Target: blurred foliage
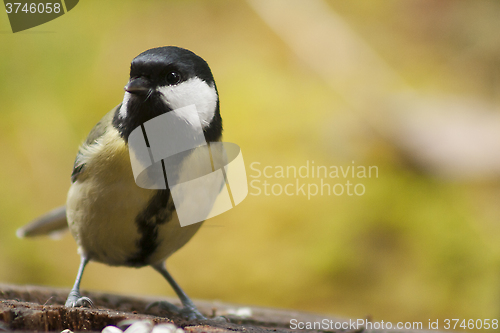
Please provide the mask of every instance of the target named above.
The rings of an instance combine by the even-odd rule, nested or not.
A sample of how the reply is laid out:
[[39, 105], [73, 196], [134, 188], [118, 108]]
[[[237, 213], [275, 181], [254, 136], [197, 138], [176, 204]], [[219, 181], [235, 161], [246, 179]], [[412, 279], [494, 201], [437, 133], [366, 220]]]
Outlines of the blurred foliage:
[[[76, 149], [93, 125], [122, 99], [131, 59], [146, 49], [164, 45], [178, 45], [192, 50], [207, 60], [216, 78], [221, 100], [225, 141], [240, 144], [249, 176], [256, 176], [249, 164], [297, 166], [313, 161], [316, 165], [350, 165], [354, 155], [356, 165], [378, 166], [380, 177], [362, 180], [367, 192], [362, 196], [298, 196], [250, 195], [236, 208], [207, 222], [194, 239], [167, 262], [173, 274], [192, 298], [216, 299], [229, 302], [298, 309], [360, 318], [370, 314], [375, 320], [406, 321], [452, 318], [493, 318], [499, 315], [500, 186], [498, 179], [480, 183], [457, 183], [436, 178], [408, 165], [391, 144], [351, 130], [350, 126], [337, 126], [339, 119], [350, 118], [344, 101], [298, 59], [244, 1], [122, 1], [82, 2], [66, 16], [25, 32], [11, 34], [6, 14], [0, 21], [0, 153], [0, 282], [71, 287], [79, 262], [74, 241], [68, 234], [59, 242], [48, 239], [19, 240], [14, 231], [33, 218], [64, 202]], [[500, 37], [499, 32], [500, 3], [496, 1], [365, 0], [328, 2], [388, 63], [416, 89], [437, 95], [448, 93], [472, 95], [493, 103], [500, 104]], [[174, 295], [167, 283], [151, 269], [112, 268], [92, 262], [85, 272], [82, 287], [120, 293]], [[296, 179], [269, 179], [270, 183], [286, 184]]]

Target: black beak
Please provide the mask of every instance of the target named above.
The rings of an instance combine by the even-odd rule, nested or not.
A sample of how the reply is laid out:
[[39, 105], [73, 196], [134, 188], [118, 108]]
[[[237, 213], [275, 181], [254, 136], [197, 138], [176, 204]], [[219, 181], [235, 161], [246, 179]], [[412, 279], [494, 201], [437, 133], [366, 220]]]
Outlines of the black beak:
[[127, 84], [124, 88], [124, 90], [132, 94], [137, 94], [142, 95], [147, 94], [150, 89], [151, 89], [151, 85], [149, 81], [146, 78], [142, 77], [137, 77], [135, 78], [131, 78]]

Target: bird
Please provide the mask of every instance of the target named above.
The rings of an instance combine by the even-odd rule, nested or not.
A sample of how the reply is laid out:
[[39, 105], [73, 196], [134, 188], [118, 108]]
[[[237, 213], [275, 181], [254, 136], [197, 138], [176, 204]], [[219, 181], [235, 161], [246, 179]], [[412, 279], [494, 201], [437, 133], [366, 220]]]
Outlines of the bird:
[[[76, 241], [81, 259], [74, 285], [66, 300], [65, 307], [93, 306], [92, 300], [80, 294], [80, 284], [85, 267], [91, 260], [113, 266], [142, 267], [151, 266], [165, 278], [181, 300], [182, 309], [163, 301], [160, 306], [190, 319], [206, 319], [169, 273], [165, 264], [167, 258], [187, 243], [200, 228], [201, 222], [181, 227], [171, 192], [169, 187], [154, 190], [141, 188], [135, 183], [129, 155], [129, 136], [138, 126], [159, 116], [189, 105], [195, 105], [206, 142], [220, 142], [222, 137], [222, 124], [217, 87], [210, 68], [205, 60], [191, 51], [177, 46], [164, 46], [146, 50], [133, 59], [130, 66], [130, 79], [126, 85], [123, 101], [109, 112], [97, 123], [81, 146], [75, 160], [66, 204], [53, 210], [18, 230], [16, 235], [24, 237], [55, 233], [68, 228]], [[215, 198], [197, 202], [188, 195], [184, 196], [185, 204], [192, 209], [209, 212]], [[180, 176], [187, 168], [196, 168], [196, 151], [182, 155], [182, 160], [177, 167]], [[224, 179], [212, 179], [206, 186], [213, 188], [221, 187]]]

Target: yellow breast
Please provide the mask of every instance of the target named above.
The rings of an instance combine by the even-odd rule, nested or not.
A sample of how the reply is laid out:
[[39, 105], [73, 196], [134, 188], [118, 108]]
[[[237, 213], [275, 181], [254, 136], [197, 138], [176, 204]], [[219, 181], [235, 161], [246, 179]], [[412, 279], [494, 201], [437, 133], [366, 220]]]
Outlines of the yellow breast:
[[102, 137], [94, 144], [82, 149], [84, 169], [72, 185], [68, 193], [67, 204], [68, 225], [81, 250], [95, 260], [114, 265], [122, 265], [124, 261], [137, 251], [137, 242], [139, 236], [135, 222], [135, 218], [147, 205], [155, 191], [142, 189], [135, 184], [130, 163], [127, 145], [114, 128], [110, 127]]

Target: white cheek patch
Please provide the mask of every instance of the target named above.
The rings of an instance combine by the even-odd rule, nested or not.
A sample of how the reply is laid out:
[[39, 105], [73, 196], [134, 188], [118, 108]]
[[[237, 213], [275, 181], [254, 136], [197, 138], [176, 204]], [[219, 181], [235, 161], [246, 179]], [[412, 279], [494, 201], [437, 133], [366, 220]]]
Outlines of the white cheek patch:
[[129, 92], [125, 92], [124, 98], [122, 104], [122, 105], [120, 108], [119, 114], [119, 118], [124, 119], [127, 117], [128, 109], [128, 105], [130, 98], [131, 94]]
[[214, 116], [217, 103], [217, 94], [214, 85], [209, 85], [204, 81], [198, 78], [193, 78], [176, 85], [159, 87], [158, 91], [162, 94], [162, 98], [171, 109], [177, 109], [191, 105], [196, 105], [202, 128], [208, 127]]

